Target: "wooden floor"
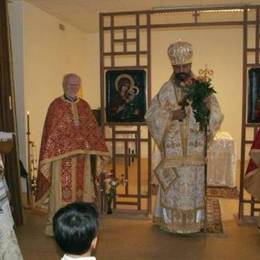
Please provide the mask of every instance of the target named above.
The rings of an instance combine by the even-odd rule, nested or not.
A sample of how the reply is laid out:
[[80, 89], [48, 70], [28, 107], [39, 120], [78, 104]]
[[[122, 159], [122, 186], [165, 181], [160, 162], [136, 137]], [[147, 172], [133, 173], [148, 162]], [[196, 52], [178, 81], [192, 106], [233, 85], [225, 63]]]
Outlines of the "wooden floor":
[[[151, 219], [143, 216], [122, 215], [118, 214], [101, 216], [101, 222], [98, 247], [95, 254], [98, 260], [109, 260], [114, 259], [118, 260], [131, 259], [161, 259], [166, 260], [179, 259], [184, 260], [188, 259], [195, 260], [207, 259], [212, 260], [251, 260], [260, 259], [260, 234], [256, 228], [256, 224], [238, 225], [234, 215], [237, 214], [238, 206], [238, 201], [235, 199], [221, 199], [220, 201], [224, 230], [224, 234], [199, 234], [186, 236], [170, 234], [165, 232], [160, 231], [157, 227], [152, 225]], [[25, 212], [25, 225], [18, 227], [16, 231], [22, 252], [25, 260], [49, 260], [60, 259], [61, 253], [57, 248], [53, 239], [44, 235], [44, 230], [46, 215], [42, 214], [35, 214], [27, 210]]]
[[[178, 259], [187, 260], [185, 259], [233, 260], [251, 260], [260, 259], [260, 234], [254, 225], [238, 225], [232, 215], [237, 207], [237, 200], [227, 200], [222, 204], [222, 210], [225, 220], [223, 221], [225, 234], [201, 234], [185, 236], [169, 234], [161, 231], [155, 226], [152, 225], [151, 219], [118, 218], [114, 216], [105, 216], [101, 217], [101, 224], [99, 237], [99, 241], [96, 254], [98, 260], [119, 259], [117, 260], [132, 259], [162, 259], [167, 260]], [[60, 259], [61, 253], [57, 248], [53, 239], [45, 236], [43, 233], [45, 221], [45, 215], [33, 215], [26, 211], [25, 218], [25, 225], [17, 228], [17, 234], [23, 255], [26, 260], [49, 260]]]

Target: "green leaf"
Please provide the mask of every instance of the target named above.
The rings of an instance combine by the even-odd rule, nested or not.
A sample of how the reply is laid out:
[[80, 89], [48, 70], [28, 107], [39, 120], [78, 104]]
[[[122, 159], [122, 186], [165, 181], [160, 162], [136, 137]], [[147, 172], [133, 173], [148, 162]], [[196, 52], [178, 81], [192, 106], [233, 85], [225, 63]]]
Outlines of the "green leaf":
[[204, 80], [198, 79], [200, 80], [194, 80], [192, 84], [185, 87], [185, 98], [186, 102], [184, 102], [184, 105], [188, 105], [188, 100], [191, 104], [191, 106], [193, 110], [195, 119], [200, 125], [200, 130], [203, 130], [208, 125], [209, 121], [210, 112], [206, 106], [205, 102], [204, 101], [207, 97], [215, 93], [217, 93], [216, 92], [211, 84], [211, 80], [206, 81]]

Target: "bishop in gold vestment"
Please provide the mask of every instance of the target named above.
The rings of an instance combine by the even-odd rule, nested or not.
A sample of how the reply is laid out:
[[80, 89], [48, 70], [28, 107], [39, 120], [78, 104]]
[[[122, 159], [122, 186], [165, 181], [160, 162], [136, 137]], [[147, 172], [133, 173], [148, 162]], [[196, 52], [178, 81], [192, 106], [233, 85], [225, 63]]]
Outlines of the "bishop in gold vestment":
[[[146, 119], [149, 130], [160, 152], [161, 160], [155, 171], [159, 183], [159, 187], [154, 214], [154, 222], [160, 225], [161, 229], [174, 233], [188, 234], [189, 233], [199, 232], [203, 226], [204, 220], [204, 168], [205, 160], [203, 151], [204, 145], [204, 132], [199, 130], [199, 124], [195, 119], [191, 106], [188, 106], [184, 109], [179, 107], [184, 95], [182, 85], [182, 81], [193, 77], [191, 70], [192, 48], [189, 43], [180, 41], [169, 46], [168, 53], [173, 66], [174, 72], [170, 79], [162, 86], [159, 92], [153, 99], [150, 107], [146, 114]], [[209, 137], [212, 138], [219, 127], [223, 117], [218, 103], [215, 96], [210, 96], [207, 106], [210, 108]]]

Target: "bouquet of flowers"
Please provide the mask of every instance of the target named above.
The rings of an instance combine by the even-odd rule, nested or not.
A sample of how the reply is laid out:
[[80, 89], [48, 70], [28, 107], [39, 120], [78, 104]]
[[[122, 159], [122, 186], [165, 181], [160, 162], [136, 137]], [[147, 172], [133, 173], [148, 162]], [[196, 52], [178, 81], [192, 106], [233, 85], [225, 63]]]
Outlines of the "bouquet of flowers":
[[101, 173], [102, 177], [102, 181], [100, 185], [101, 185], [103, 190], [105, 194], [105, 198], [107, 203], [107, 214], [112, 214], [112, 203], [113, 201], [116, 197], [116, 188], [118, 185], [123, 183], [123, 178], [119, 180], [119, 179], [115, 177], [113, 172], [111, 169], [109, 172], [105, 172]]
[[205, 130], [207, 125], [209, 124], [209, 120], [210, 112], [208, 107], [206, 103], [207, 99], [211, 95], [216, 92], [211, 84], [211, 78], [199, 77], [198, 78], [185, 81], [184, 92], [185, 90], [185, 95], [180, 105], [185, 106], [186, 106], [190, 103], [193, 110], [196, 121], [199, 123], [201, 131]]

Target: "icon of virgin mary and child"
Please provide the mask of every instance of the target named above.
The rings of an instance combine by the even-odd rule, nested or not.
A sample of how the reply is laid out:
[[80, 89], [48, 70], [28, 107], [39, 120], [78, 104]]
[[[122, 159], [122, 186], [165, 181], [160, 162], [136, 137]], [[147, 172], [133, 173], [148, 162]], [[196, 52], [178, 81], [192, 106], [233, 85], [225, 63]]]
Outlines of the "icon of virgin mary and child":
[[130, 122], [140, 121], [140, 116], [142, 112], [138, 103], [139, 95], [140, 90], [139, 90], [138, 86], [135, 86], [134, 79], [128, 74], [120, 74], [115, 80], [115, 87], [116, 91], [115, 95], [111, 101], [110, 109], [111, 115], [111, 121]]

